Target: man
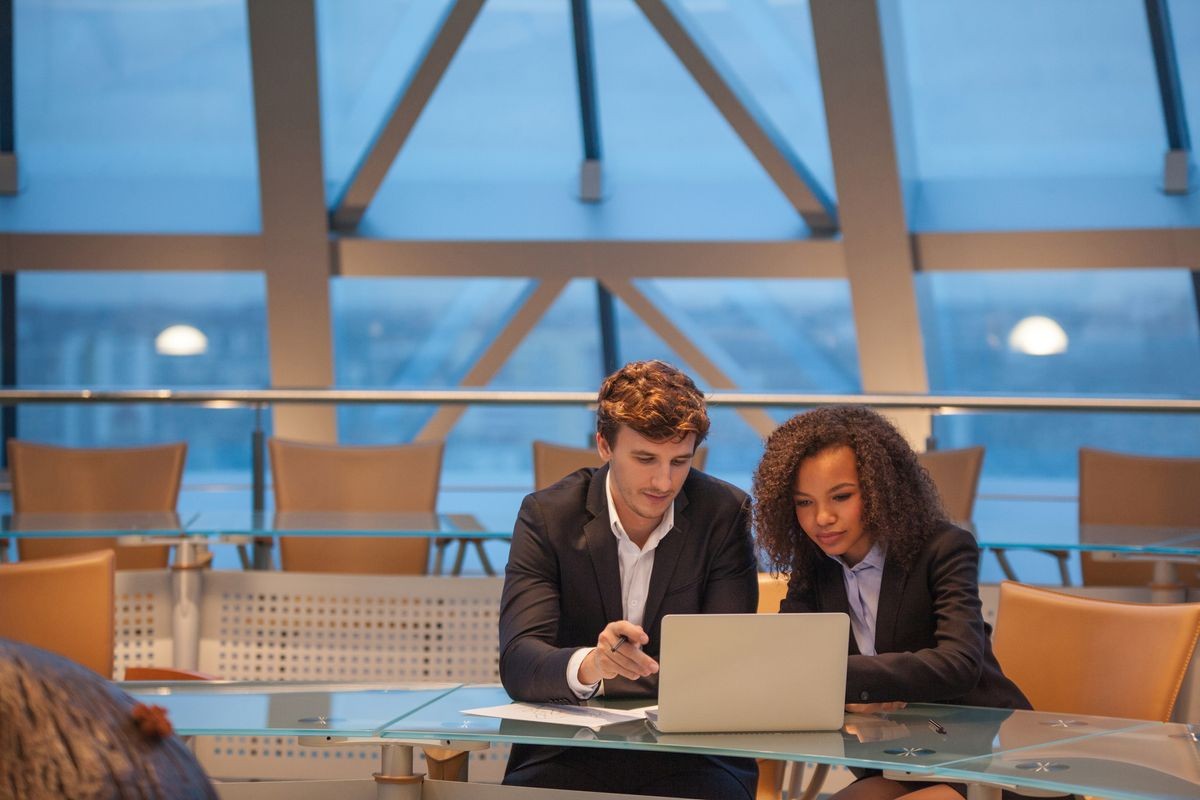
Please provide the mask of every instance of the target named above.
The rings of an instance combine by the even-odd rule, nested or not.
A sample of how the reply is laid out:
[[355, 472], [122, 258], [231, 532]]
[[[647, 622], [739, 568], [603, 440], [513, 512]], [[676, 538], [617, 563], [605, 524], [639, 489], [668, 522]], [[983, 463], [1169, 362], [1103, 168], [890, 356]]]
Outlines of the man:
[[[670, 613], [751, 613], [757, 609], [757, 571], [749, 529], [750, 501], [740, 489], [691, 468], [693, 454], [710, 429], [704, 398], [688, 376], [660, 360], [630, 363], [604, 381], [598, 396], [596, 444], [605, 466], [580, 470], [525, 498], [516, 522], [502, 598], [500, 626], [500, 674], [506, 690], [517, 701], [578, 703], [594, 696], [652, 696], [657, 692], [660, 619]], [[513, 745], [505, 784], [695, 798], [753, 798], [757, 773], [753, 760], [598, 749]]]

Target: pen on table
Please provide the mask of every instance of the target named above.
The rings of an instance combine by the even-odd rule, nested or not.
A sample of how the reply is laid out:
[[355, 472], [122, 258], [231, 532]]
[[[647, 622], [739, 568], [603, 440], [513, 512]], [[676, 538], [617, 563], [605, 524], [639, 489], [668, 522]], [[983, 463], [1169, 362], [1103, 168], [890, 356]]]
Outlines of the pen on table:
[[621, 648], [628, 640], [626, 635], [620, 635], [613, 646], [611, 648], [610, 652], [615, 652]]
[[928, 719], [928, 723], [931, 728], [937, 733], [941, 735], [947, 735], [946, 729], [939, 723], [932, 719]]

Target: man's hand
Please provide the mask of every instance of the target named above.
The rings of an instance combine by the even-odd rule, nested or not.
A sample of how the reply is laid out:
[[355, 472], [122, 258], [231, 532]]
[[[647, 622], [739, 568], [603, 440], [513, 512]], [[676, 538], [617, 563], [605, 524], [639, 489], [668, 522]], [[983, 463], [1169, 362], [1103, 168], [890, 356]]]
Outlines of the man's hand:
[[628, 621], [621, 620], [610, 623], [600, 634], [595, 648], [584, 660], [579, 667], [578, 678], [583, 685], [592, 685], [603, 679], [609, 679], [620, 676], [633, 680], [657, 673], [659, 668], [658, 663], [642, 651], [642, 647], [649, 642], [649, 638], [642, 628]]

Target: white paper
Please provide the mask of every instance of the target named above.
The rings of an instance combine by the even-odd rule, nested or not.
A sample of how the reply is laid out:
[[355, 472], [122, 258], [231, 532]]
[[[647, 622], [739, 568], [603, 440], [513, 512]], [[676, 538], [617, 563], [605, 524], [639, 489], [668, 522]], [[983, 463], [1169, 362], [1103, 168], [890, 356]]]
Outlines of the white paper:
[[464, 710], [460, 713], [496, 718], [569, 725], [579, 727], [585, 727], [595, 731], [609, 725], [645, 718], [648, 707], [632, 709], [619, 709], [555, 704], [514, 703], [505, 705]]

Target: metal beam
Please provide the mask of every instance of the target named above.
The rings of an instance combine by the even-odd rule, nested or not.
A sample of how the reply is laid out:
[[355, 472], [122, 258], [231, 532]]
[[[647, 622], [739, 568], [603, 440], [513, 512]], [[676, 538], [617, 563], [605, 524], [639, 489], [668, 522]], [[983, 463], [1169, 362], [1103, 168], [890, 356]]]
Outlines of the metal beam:
[[[330, 257], [321, 152], [315, 0], [251, 0], [247, 3], [257, 138], [261, 211], [261, 264], [266, 273], [268, 334], [272, 387], [330, 386], [334, 383], [329, 295]], [[276, 434], [316, 441], [336, 441], [336, 418], [333, 408], [276, 408], [273, 427]]]
[[50, 233], [0, 233], [0, 270], [33, 271], [262, 271], [263, 248], [258, 235], [126, 234]]
[[[851, 289], [863, 387], [866, 392], [926, 392], [928, 384], [914, 283], [914, 267], [898, 162], [895, 149], [879, 12], [876, 0], [811, 0], [810, 7], [838, 194], [845, 261]], [[929, 436], [929, 419], [898, 419], [910, 441], [921, 443]]]
[[716, 49], [707, 43], [698, 27], [690, 23], [686, 12], [676, 0], [635, 0], [638, 7], [765, 170], [769, 176], [814, 233], [825, 234], [836, 232], [839, 227], [837, 206], [763, 111], [753, 104], [752, 94], [736, 82], [732, 71], [720, 62]]
[[944, 271], [1051, 270], [1078, 269], [1130, 269], [1175, 267], [1194, 269], [1200, 266], [1200, 228], [1153, 228], [1114, 230], [978, 232], [960, 233], [920, 233], [913, 236], [913, 247], [918, 269], [925, 272]]
[[1190, 158], [1191, 146], [1183, 92], [1175, 50], [1173, 33], [1167, 0], [1144, 0], [1168, 142], [1168, 149], [1164, 163], [1164, 191], [1168, 194], [1189, 194], [1189, 180], [1192, 167]]
[[483, 5], [484, 0], [455, 0], [442, 14], [422, 49], [413, 69], [402, 83], [388, 118], [358, 164], [330, 212], [331, 225], [337, 231], [354, 231], [383, 181]]
[[689, 241], [675, 242], [596, 240], [572, 241], [439, 241], [388, 240], [345, 237], [333, 242], [338, 274], [349, 276], [476, 276], [601, 278], [606, 277], [700, 277], [845, 278], [840, 240], [807, 240], [744, 242]]
[[[628, 279], [607, 278], [601, 280], [613, 294], [621, 299], [649, 327], [673, 349], [702, 380], [717, 389], [737, 389], [736, 385], [732, 378], [722, 369]], [[765, 409], [739, 408], [738, 413], [756, 433], [765, 438], [777, 427], [777, 423]]]
[[17, 194], [19, 190], [18, 165], [16, 150], [15, 111], [15, 93], [14, 8], [13, 0], [0, 0], [0, 194], [9, 195]]
[[586, 202], [597, 202], [602, 199], [603, 189], [601, 160], [602, 156], [598, 105], [596, 95], [595, 70], [588, 0], [571, 0], [572, 25], [584, 156], [580, 170], [580, 199]]
[[[506, 325], [492, 340], [458, 384], [463, 387], [482, 387], [495, 376], [541, 319], [566, 287], [568, 280], [560, 277], [542, 279], [518, 304]], [[445, 440], [467, 409], [463, 406], [442, 406], [429, 420], [415, 438], [416, 441]]]

